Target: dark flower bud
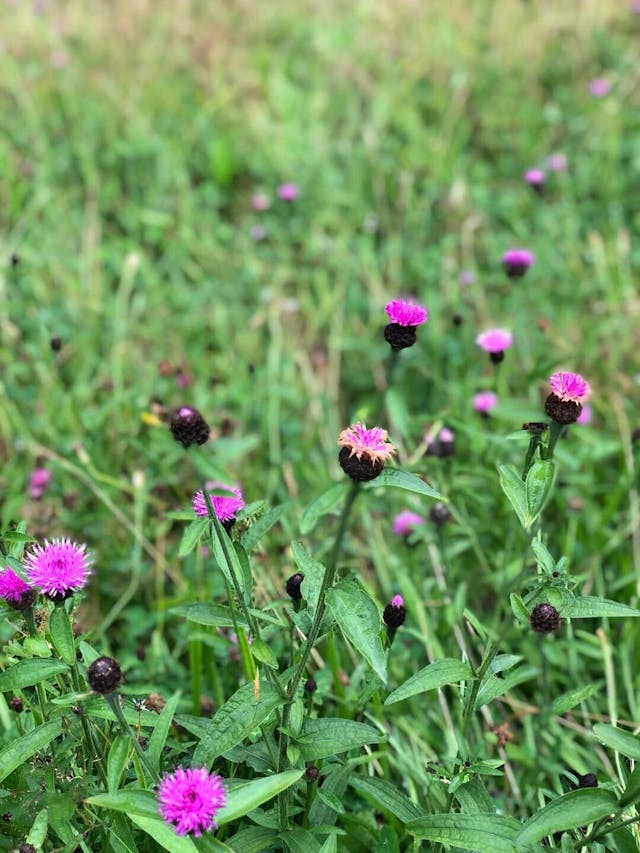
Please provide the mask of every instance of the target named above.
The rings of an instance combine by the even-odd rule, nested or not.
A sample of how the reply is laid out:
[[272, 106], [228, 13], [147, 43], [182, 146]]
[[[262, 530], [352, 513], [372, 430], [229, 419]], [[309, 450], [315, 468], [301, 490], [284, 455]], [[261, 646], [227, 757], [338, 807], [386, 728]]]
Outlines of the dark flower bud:
[[300, 573], [296, 573], [289, 577], [286, 582], [286, 591], [289, 596], [294, 602], [298, 602], [302, 599], [301, 584], [304, 579], [304, 575]]
[[210, 434], [210, 428], [200, 413], [194, 408], [187, 406], [183, 406], [173, 413], [170, 423], [170, 427], [173, 437], [185, 448], [189, 448], [192, 444], [203, 445], [208, 441]]
[[103, 656], [95, 660], [89, 667], [87, 671], [87, 681], [92, 690], [100, 694], [105, 696], [114, 692], [121, 683], [123, 679], [123, 675], [120, 667], [116, 660], [111, 657]]
[[394, 350], [398, 350], [410, 347], [414, 345], [416, 341], [416, 326], [401, 325], [398, 323], [391, 323], [384, 327], [384, 336], [385, 340]]
[[640, 442], [640, 427], [636, 427], [632, 432], [631, 435], [631, 439], [632, 443]]
[[540, 603], [533, 608], [530, 615], [530, 625], [533, 631], [542, 634], [547, 634], [555, 632], [559, 629], [561, 622], [560, 616], [556, 608], [547, 603]]
[[18, 849], [18, 853], [36, 853], [36, 848], [32, 844], [28, 843], [22, 843]]
[[439, 526], [443, 525], [450, 521], [452, 516], [449, 510], [445, 504], [441, 502], [437, 502], [431, 507], [429, 515], [430, 518], [433, 523]]
[[566, 425], [575, 423], [582, 411], [582, 405], [578, 402], [574, 400], [563, 400], [552, 392], [547, 397], [545, 401], [545, 412], [552, 420], [559, 424]]
[[50, 340], [50, 347], [53, 352], [59, 352], [61, 348], [62, 344], [61, 339], [58, 335], [53, 335]]
[[306, 781], [311, 783], [316, 781], [319, 777], [320, 773], [318, 768], [314, 765], [308, 765], [305, 770], [305, 777]]
[[22, 712], [24, 707], [24, 703], [22, 698], [17, 696], [13, 696], [9, 702], [9, 708], [13, 711], [17, 713]]
[[314, 693], [317, 689], [317, 682], [312, 678], [308, 678], [304, 683], [303, 688], [305, 693], [310, 694]]
[[458, 313], [456, 313], [452, 315], [452, 324], [456, 327], [457, 327], [463, 324], [464, 320], [464, 316]]
[[33, 589], [29, 589], [22, 592], [18, 597], [12, 598], [5, 598], [5, 603], [14, 610], [22, 612], [28, 610], [35, 602], [37, 600], [38, 594], [37, 590]]
[[15, 252], [11, 254], [10, 258], [10, 262], [12, 267], [17, 267], [20, 263], [20, 256], [16, 253]]
[[589, 788], [598, 787], [598, 781], [596, 775], [593, 773], [588, 773], [582, 776], [578, 775], [578, 788]]
[[406, 619], [407, 612], [404, 605], [404, 601], [401, 595], [395, 595], [383, 610], [383, 620], [386, 626], [391, 629], [396, 629], [403, 625]]
[[534, 435], [541, 435], [548, 428], [548, 424], [545, 422], [527, 422], [522, 425], [522, 429]]

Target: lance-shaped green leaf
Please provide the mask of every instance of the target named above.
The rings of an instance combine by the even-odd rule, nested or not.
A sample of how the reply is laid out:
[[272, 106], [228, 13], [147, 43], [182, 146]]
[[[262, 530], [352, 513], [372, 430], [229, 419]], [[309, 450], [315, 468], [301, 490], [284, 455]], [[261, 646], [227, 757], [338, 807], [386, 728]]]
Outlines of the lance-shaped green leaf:
[[45, 747], [61, 733], [62, 721], [58, 718], [35, 728], [26, 734], [12, 741], [0, 751], [0, 781], [4, 780], [18, 767], [24, 763], [34, 754]]
[[261, 684], [259, 698], [255, 699], [253, 682], [242, 687], [228, 699], [208, 722], [201, 740], [195, 750], [192, 762], [194, 767], [201, 766], [210, 767], [216, 758], [243, 740], [269, 716], [275, 708], [283, 704], [284, 700], [276, 690], [266, 683]]
[[197, 603], [177, 606], [170, 609], [170, 612], [182, 617], [195, 624], [219, 627], [233, 627], [237, 624], [244, 628], [248, 627], [246, 622], [242, 613], [236, 611], [234, 620], [231, 608], [221, 605], [202, 603]]
[[523, 527], [527, 527], [527, 515], [526, 492], [525, 484], [521, 477], [513, 465], [502, 465], [498, 468], [501, 487], [516, 513], [519, 520]]
[[341, 718], [321, 718], [307, 720], [297, 741], [302, 758], [306, 761], [313, 761], [353, 749], [357, 749], [367, 744], [384, 742], [387, 738], [371, 725]]
[[396, 468], [385, 467], [382, 471], [375, 479], [365, 484], [364, 488], [393, 487], [420, 494], [429, 497], [442, 500], [441, 494], [427, 484], [419, 477], [415, 475]]
[[208, 518], [196, 518], [184, 529], [179, 548], [179, 557], [181, 558], [186, 556], [192, 552], [201, 540], [208, 526]]
[[362, 794], [379, 809], [392, 815], [404, 823], [419, 818], [425, 814], [425, 810], [412, 801], [392, 783], [384, 779], [353, 774], [348, 783], [357, 791]]
[[76, 661], [76, 649], [70, 621], [69, 617], [63, 604], [57, 604], [54, 608], [50, 615], [49, 622], [49, 633], [54, 647], [57, 653], [68, 666], [73, 666]]
[[455, 848], [485, 853], [525, 853], [526, 847], [516, 848], [514, 841], [521, 825], [513, 818], [503, 815], [483, 813], [468, 814], [456, 813], [427, 815], [407, 823], [406, 828], [408, 832], [418, 838], [449, 845]]
[[327, 570], [323, 564], [313, 558], [299, 542], [294, 541], [291, 546], [293, 555], [297, 568], [304, 576], [304, 580], [301, 586], [302, 597], [306, 600], [309, 617], [313, 618], [316, 610], [320, 591], [323, 579]]
[[560, 831], [574, 829], [604, 818], [618, 809], [616, 796], [610, 791], [599, 788], [585, 788], [569, 792], [553, 800], [527, 820], [515, 839], [516, 845], [527, 845]]
[[153, 769], [158, 771], [160, 766], [160, 759], [181, 695], [180, 690], [171, 696], [160, 713], [156, 724], [149, 738], [146, 754], [148, 762]]
[[561, 616], [568, 618], [636, 617], [640, 616], [640, 611], [625, 604], [595, 596], [579, 596], [559, 608]]
[[347, 492], [348, 487], [348, 483], [344, 482], [335, 485], [330, 488], [311, 503], [303, 512], [300, 521], [300, 531], [302, 535], [306, 535], [312, 531], [321, 517], [328, 513], [343, 499]]
[[251, 552], [257, 546], [261, 539], [279, 519], [287, 507], [286, 503], [270, 509], [265, 515], [255, 521], [241, 537], [241, 544], [247, 552]]
[[527, 474], [525, 487], [526, 519], [525, 527], [530, 528], [542, 512], [551, 493], [556, 473], [556, 463], [552, 460], [534, 462]]
[[606, 746], [615, 750], [626, 757], [636, 760], [640, 760], [640, 737], [607, 724], [600, 723], [593, 725], [593, 732], [600, 742]]
[[220, 826], [237, 820], [260, 806], [297, 782], [304, 773], [304, 769], [295, 769], [265, 777], [251, 780], [235, 786], [228, 793], [226, 806], [216, 815], [216, 821]]
[[57, 674], [68, 671], [68, 665], [61, 661], [50, 659], [26, 659], [13, 664], [7, 669], [0, 673], [0, 692], [13, 691], [45, 681]]
[[377, 607], [367, 592], [354, 581], [343, 581], [327, 591], [326, 600], [328, 609], [347, 639], [362, 655], [382, 681], [386, 682], [386, 656], [380, 636], [381, 626], [381, 618]]
[[450, 684], [471, 680], [476, 678], [469, 666], [457, 659], [443, 658], [432, 663], [413, 675], [391, 693], [385, 701], [384, 705], [390, 705], [415, 695]]

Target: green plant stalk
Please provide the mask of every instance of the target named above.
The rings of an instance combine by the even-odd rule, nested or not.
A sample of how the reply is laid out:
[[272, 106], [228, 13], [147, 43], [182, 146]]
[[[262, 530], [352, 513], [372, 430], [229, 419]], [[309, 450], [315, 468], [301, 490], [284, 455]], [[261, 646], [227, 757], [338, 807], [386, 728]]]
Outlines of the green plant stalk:
[[465, 696], [465, 705], [461, 725], [461, 734], [462, 740], [466, 749], [469, 729], [474, 708], [482, 680], [488, 669], [499, 647], [498, 641], [494, 640], [489, 640], [485, 649], [482, 660], [478, 669], [475, 673], [476, 677], [473, 682], [467, 698]]
[[202, 660], [202, 645], [200, 640], [189, 640], [189, 664], [191, 684], [192, 706], [192, 711], [195, 716], [199, 716], [201, 707], [202, 680], [201, 676]]
[[104, 696], [105, 700], [115, 716], [122, 730], [130, 739], [135, 751], [150, 779], [154, 782], [158, 782], [158, 775], [149, 765], [143, 750], [135, 734], [132, 730], [125, 717], [122, 709], [120, 705], [118, 694], [113, 693]]
[[[214, 700], [218, 709], [224, 702], [224, 694], [214, 651], [213, 648], [205, 647], [205, 670], [207, 678], [207, 682], [213, 693]], [[213, 636], [214, 630], [212, 626], [209, 631]]]
[[[340, 523], [318, 596], [318, 601], [314, 618], [301, 658], [288, 686], [286, 693], [287, 700], [282, 713], [281, 729], [286, 730], [288, 725], [291, 711], [291, 706], [312, 650], [318, 637], [326, 608], [325, 600], [327, 591], [333, 584], [336, 575], [338, 558], [346, 530], [348, 519], [354, 503], [359, 492], [360, 482], [352, 481], [351, 488], [346, 497]], [[281, 830], [286, 830], [288, 823], [287, 807], [288, 801], [288, 791], [283, 791], [278, 796], [279, 817]], [[278, 772], [282, 772], [286, 769], [288, 737], [282, 730], [280, 736], [278, 764]]]
[[587, 836], [579, 840], [574, 846], [574, 850], [579, 850], [586, 845], [591, 843], [608, 834], [616, 831], [626, 826], [636, 823], [640, 820], [640, 814], [628, 819], [619, 821], [615, 823], [597, 827]]
[[549, 461], [553, 458], [555, 447], [565, 425], [552, 421], [549, 428], [549, 437], [545, 452], [545, 459]]
[[536, 452], [541, 443], [541, 435], [536, 433], [531, 435], [524, 462], [522, 474], [522, 480], [525, 481], [529, 470], [534, 463]]
[[341, 666], [340, 665], [340, 657], [336, 642], [335, 632], [332, 630], [327, 638], [326, 656], [332, 675], [333, 688], [337, 701], [338, 713], [341, 716], [345, 709], [345, 688], [340, 677]]
[[[37, 638], [39, 635], [37, 630], [32, 606], [29, 606], [22, 612], [26, 623], [29, 635], [33, 638]], [[46, 703], [46, 695], [41, 681], [36, 684], [36, 690], [43, 722], [47, 722]]]
[[[92, 763], [96, 764], [102, 783], [107, 787], [107, 775], [103, 763], [103, 758], [99, 751], [94, 737], [84, 713], [80, 715], [81, 724], [83, 731], [84, 737], [88, 745], [89, 751], [92, 757]], [[73, 687], [77, 694], [81, 692], [79, 672], [77, 662], [71, 669], [71, 676]]]

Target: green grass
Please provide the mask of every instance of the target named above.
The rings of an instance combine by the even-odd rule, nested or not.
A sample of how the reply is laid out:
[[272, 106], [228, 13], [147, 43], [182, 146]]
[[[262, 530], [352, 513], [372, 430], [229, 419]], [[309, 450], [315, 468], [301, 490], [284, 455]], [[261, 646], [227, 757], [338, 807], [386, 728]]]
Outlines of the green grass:
[[[184, 523], [166, 514], [187, 509], [203, 474], [241, 483], [247, 500], [289, 505], [263, 543], [255, 565], [255, 603], [282, 611], [285, 580], [295, 569], [289, 547], [304, 507], [342, 476], [337, 464], [336, 433], [357, 418], [388, 425], [400, 461], [450, 498], [454, 519], [441, 536], [429, 523], [410, 548], [390, 534], [392, 517], [405, 506], [427, 515], [429, 502], [388, 489], [357, 505], [339, 568], [357, 574], [381, 605], [399, 589], [409, 601], [409, 620], [395, 642], [390, 682], [392, 688], [434, 658], [469, 656], [478, 664], [483, 644], [463, 612], [503, 637], [502, 652], [520, 655], [536, 673], [482, 713], [474, 730], [477, 754], [505, 759], [506, 776], [483, 779], [502, 810], [521, 819], [537, 810], [543, 792], [560, 792], [563, 771], [596, 772], [601, 784], [618, 780], [616, 765], [590, 732], [593, 722], [638, 720], [638, 633], [633, 620], [583, 620], [543, 644], [513, 620], [508, 601], [535, 561], [499, 485], [495, 466], [523, 459], [522, 421], [540, 419], [548, 374], [562, 367], [582, 373], [594, 386], [592, 425], [573, 428], [558, 449], [559, 483], [544, 516], [543, 535], [554, 558], [567, 555], [577, 589], [637, 606], [640, 595], [640, 504], [638, 496], [638, 368], [640, 177], [637, 43], [640, 21], [619, 2], [532, 4], [517, 2], [294, 4], [110, 3], [90, 9], [75, 0], [52, 4], [38, 17], [26, 3], [4, 9], [0, 133], [0, 424], [2, 527], [23, 518], [38, 538], [66, 535], [89, 544], [96, 568], [77, 618], [95, 648], [119, 656], [132, 691], [184, 689], [188, 711], [190, 626], [168, 612], [175, 604], [224, 599], [222, 580], [200, 553], [177, 558]], [[446, 809], [446, 777], [457, 746], [446, 722], [457, 706], [457, 693], [446, 689], [383, 711], [392, 736], [380, 766], [434, 812]], [[400, 361], [392, 394], [385, 397], [384, 303], [399, 294], [413, 294], [429, 307], [430, 321]], [[215, 432], [193, 468], [164, 425], [147, 416], [156, 398], [172, 409], [184, 403], [200, 408]], [[380, 709], [366, 705], [367, 675], [355, 654], [341, 649], [340, 665], [351, 678], [339, 697], [321, 667], [319, 702], [338, 702], [339, 711], [380, 719]], [[516, 340], [497, 376], [473, 341], [479, 330], [495, 325], [510, 327]], [[568, 173], [551, 176], [543, 200], [525, 186], [521, 173], [555, 151], [568, 155]], [[444, 422], [456, 431], [456, 456], [449, 461], [420, 457], [425, 428]], [[522, 281], [505, 279], [499, 255], [512, 244], [532, 248], [537, 263]], [[545, 717], [545, 699], [592, 682], [597, 690], [564, 716]], [[237, 689], [239, 670], [225, 666], [229, 642], [216, 633], [207, 639], [218, 662], [225, 697]], [[329, 515], [304, 542], [318, 560], [327, 558], [339, 520]], [[39, 503], [27, 498], [28, 475], [39, 460], [52, 470], [52, 485]], [[471, 411], [470, 396], [480, 389], [497, 389], [502, 405], [487, 422]], [[275, 186], [290, 179], [301, 185], [300, 199], [288, 206], [275, 198]], [[603, 74], [613, 83], [610, 96], [592, 99], [587, 82]], [[371, 826], [358, 830], [344, 818], [355, 851], [370, 843]], [[515, 739], [500, 753], [490, 729], [505, 722]], [[267, 191], [274, 203], [264, 215], [251, 210], [255, 191]], [[253, 242], [249, 228], [260, 222], [269, 230], [265, 242]], [[473, 286], [458, 284], [463, 268], [476, 271]], [[67, 64], [53, 68], [52, 53], [64, 50]], [[176, 386], [179, 371], [191, 377], [189, 388]], [[51, 335], [63, 339], [60, 353], [50, 351]], [[0, 630], [5, 641], [15, 633], [8, 622]], [[282, 652], [278, 631], [268, 638]]]

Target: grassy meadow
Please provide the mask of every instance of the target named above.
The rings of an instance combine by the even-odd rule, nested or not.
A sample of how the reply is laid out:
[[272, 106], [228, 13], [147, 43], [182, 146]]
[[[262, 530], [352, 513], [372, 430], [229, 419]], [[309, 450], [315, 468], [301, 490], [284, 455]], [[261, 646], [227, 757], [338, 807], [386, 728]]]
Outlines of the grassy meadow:
[[[307, 664], [318, 690], [298, 702], [307, 724], [324, 718], [369, 725], [382, 740], [327, 754], [312, 750], [277, 703], [223, 752], [200, 752], [223, 778], [255, 781], [317, 765], [322, 785], [307, 776], [198, 839], [155, 834], [160, 820], [98, 797], [154, 788], [132, 749], [109, 784], [80, 757], [89, 725], [105, 755], [121, 735], [108, 715], [70, 715], [71, 704], [102, 702], [62, 672], [51, 675], [41, 710], [43, 727], [64, 716], [63, 732], [0, 777], [0, 850], [75, 851], [376, 851], [631, 851], [639, 849], [640, 781], [632, 772], [640, 754], [639, 632], [640, 582], [640, 294], [640, 14], [621, 0], [561, 0], [557, 2], [396, 0], [265, 2], [2, 0], [0, 41], [0, 450], [0, 530], [85, 543], [95, 562], [87, 588], [66, 603], [81, 669], [98, 655], [112, 655], [124, 670], [126, 700], [179, 692], [158, 771], [189, 764], [209, 718], [244, 685], [290, 675], [309, 625], [297, 620], [284, 584], [306, 558], [330, 565], [343, 516], [337, 501], [311, 523], [305, 509], [345, 477], [338, 464], [337, 434], [355, 421], [385, 427], [398, 451], [393, 463], [440, 494], [452, 517], [441, 526], [430, 517], [433, 497], [396, 488], [365, 489], [352, 509], [337, 562], [338, 582], [355, 582], [380, 612], [395, 593], [404, 596], [408, 616], [388, 651], [386, 683], [348, 627], [325, 624]], [[280, 506], [271, 528], [243, 540], [251, 560], [251, 607], [262, 614], [262, 639], [231, 636], [232, 622], [186, 619], [188, 604], [234, 605], [217, 562], [216, 539], [185, 542], [193, 494], [207, 480], [240, 484], [249, 509], [233, 529], [236, 542]], [[525, 530], [500, 485], [498, 465], [521, 466], [529, 439], [521, 424], [543, 420], [548, 376], [558, 370], [576, 371], [591, 383], [591, 422], [570, 427], [557, 445], [555, 482], [539, 519]], [[0, 608], [0, 682], [16, 663], [58, 654], [42, 604], [37, 648], [16, 610]], [[390, 373], [385, 304], [403, 296], [427, 306], [430, 318]], [[543, 835], [526, 822], [588, 775], [596, 774], [601, 801], [577, 802], [578, 823], [548, 820]], [[432, 662], [455, 660], [474, 674], [385, 705], [389, 693]], [[34, 726], [33, 714], [11, 710], [12, 696], [36, 704], [34, 682], [0, 692], [0, 753]], [[212, 429], [209, 443], [185, 452], [167, 428], [167, 414], [184, 405], [197, 407]], [[552, 637], [531, 632], [523, 610], [548, 592], [564, 619]], [[471, 841], [472, 816], [489, 813], [528, 829], [496, 840]], [[493, 366], [474, 340], [492, 326], [510, 329], [514, 338], [503, 362]], [[500, 256], [511, 247], [528, 247], [536, 261], [522, 279], [505, 277]], [[424, 454], [443, 426], [456, 435], [452, 457]], [[392, 534], [393, 519], [407, 509], [425, 520], [407, 537]], [[29, 496], [30, 473], [41, 466], [52, 475], [41, 497]], [[485, 390], [499, 397], [487, 418], [474, 410], [472, 396]], [[544, 193], [536, 193], [522, 176], [533, 167], [546, 170]], [[156, 715], [131, 710], [131, 718], [150, 738]], [[464, 819], [436, 830], [427, 818], [443, 814]], [[568, 595], [592, 605], [571, 619]], [[286, 182], [300, 189], [291, 202], [277, 197]]]

